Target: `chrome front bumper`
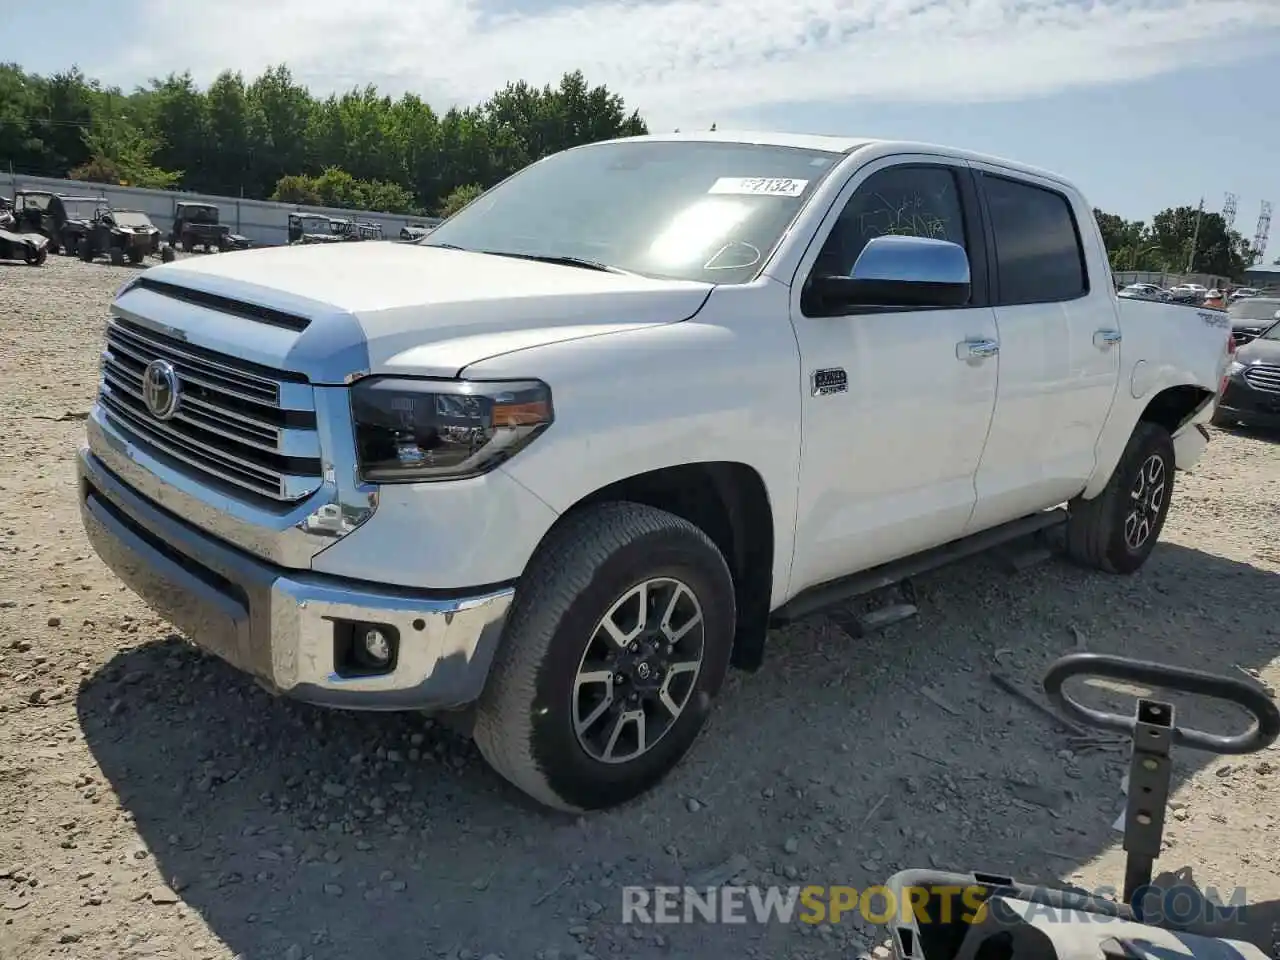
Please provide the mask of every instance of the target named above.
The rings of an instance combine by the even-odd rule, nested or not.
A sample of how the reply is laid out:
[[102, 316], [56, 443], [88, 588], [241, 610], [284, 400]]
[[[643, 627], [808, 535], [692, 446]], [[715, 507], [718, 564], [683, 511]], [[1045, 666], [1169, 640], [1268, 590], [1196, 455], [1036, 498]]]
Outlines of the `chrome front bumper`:
[[[511, 585], [488, 589], [463, 597], [440, 592], [403, 590], [278, 567], [251, 556], [185, 522], [133, 491], [85, 446], [77, 457], [82, 522], [95, 551], [126, 585], [199, 646], [264, 681], [272, 689], [300, 700], [332, 707], [369, 710], [446, 709], [473, 703], [482, 692], [514, 593]], [[342, 624], [379, 623], [393, 628], [399, 637], [398, 655], [390, 672], [374, 676], [343, 676], [336, 669]]]

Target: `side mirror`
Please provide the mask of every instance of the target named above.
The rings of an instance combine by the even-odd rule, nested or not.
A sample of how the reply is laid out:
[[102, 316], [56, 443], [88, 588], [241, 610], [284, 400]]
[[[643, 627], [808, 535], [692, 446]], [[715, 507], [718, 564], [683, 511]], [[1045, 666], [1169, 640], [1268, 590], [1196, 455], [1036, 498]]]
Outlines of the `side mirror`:
[[966, 251], [959, 245], [948, 241], [908, 236], [886, 235], [871, 239], [863, 249], [848, 276], [828, 276], [815, 278], [815, 291], [827, 304], [840, 306], [963, 307], [970, 299], [970, 267]]
[[1273, 316], [1273, 319], [1280, 321], [1280, 310], [1277, 310]]

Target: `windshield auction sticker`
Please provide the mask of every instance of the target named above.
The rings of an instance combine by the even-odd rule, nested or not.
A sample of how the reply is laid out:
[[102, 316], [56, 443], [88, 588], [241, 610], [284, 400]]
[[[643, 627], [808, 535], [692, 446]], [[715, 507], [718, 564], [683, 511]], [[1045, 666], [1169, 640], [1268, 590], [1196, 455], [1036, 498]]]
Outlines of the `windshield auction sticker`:
[[760, 195], [777, 196], [793, 198], [801, 195], [809, 183], [807, 179], [773, 178], [745, 178], [723, 177], [716, 180], [708, 190], [708, 194], [737, 195]]

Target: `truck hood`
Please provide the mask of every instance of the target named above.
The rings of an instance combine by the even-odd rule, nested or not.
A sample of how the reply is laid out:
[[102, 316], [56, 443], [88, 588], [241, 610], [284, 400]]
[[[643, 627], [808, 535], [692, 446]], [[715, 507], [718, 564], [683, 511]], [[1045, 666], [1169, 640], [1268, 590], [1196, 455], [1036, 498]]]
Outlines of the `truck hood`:
[[[273, 366], [305, 373], [316, 383], [341, 383], [361, 373], [452, 377], [472, 363], [504, 353], [550, 343], [689, 319], [699, 310], [713, 288], [711, 284], [655, 279], [391, 241], [299, 245], [189, 259], [149, 269], [141, 286], [123, 291], [114, 312], [153, 320], [195, 343]], [[305, 329], [287, 334], [242, 317], [228, 316], [216, 307], [194, 306], [158, 292], [161, 283], [292, 314]]]

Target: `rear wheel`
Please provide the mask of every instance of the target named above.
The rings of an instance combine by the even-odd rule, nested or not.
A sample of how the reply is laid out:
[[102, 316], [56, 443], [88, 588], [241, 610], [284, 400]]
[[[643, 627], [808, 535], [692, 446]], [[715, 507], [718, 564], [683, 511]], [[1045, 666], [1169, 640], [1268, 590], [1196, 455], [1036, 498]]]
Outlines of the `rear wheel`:
[[109, 259], [112, 265], [119, 266], [124, 264], [125, 260], [125, 255], [123, 250], [118, 247], [112, 247], [109, 251]]
[[1067, 531], [1067, 550], [1070, 557], [1080, 564], [1110, 573], [1131, 574], [1143, 565], [1154, 548], [1166, 519], [1174, 486], [1175, 458], [1172, 440], [1167, 430], [1151, 422], [1141, 421], [1137, 426], [1103, 493], [1090, 500], [1077, 499], [1070, 504]]
[[173, 262], [176, 258], [176, 252], [172, 246], [166, 246], [161, 250], [160, 254], [162, 262], [167, 263]]
[[505, 636], [477, 711], [474, 736], [481, 753], [502, 776], [546, 806], [571, 811], [606, 808], [631, 800], [657, 784], [682, 758], [701, 731], [727, 671], [736, 615], [732, 578], [721, 552], [699, 528], [666, 511], [631, 503], [611, 503], [588, 508], [564, 521], [538, 550], [520, 584]]
[[79, 242], [77, 238], [73, 236], [67, 238], [66, 242], [61, 251], [67, 256], [77, 256]]
[[132, 264], [137, 264], [142, 263], [145, 255], [145, 251], [138, 249], [130, 249], [127, 255], [128, 261]]
[[28, 265], [35, 266], [40, 266], [45, 263], [48, 255], [48, 251], [47, 247], [41, 247], [37, 249], [28, 247], [25, 253], [25, 260]]
[[76, 251], [79, 257], [84, 262], [91, 262], [94, 258], [94, 250], [92, 242], [85, 238], [77, 242]]

